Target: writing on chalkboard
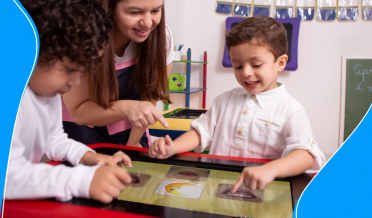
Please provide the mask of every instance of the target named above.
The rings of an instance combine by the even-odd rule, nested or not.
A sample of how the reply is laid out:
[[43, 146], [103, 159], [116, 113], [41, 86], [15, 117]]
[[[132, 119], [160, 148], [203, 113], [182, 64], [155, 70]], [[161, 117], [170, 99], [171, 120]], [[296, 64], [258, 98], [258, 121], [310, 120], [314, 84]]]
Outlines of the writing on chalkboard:
[[[357, 64], [356, 66], [355, 64], [354, 70], [354, 74], [357, 75], [361, 75], [362, 77], [362, 82], [359, 83], [355, 89], [361, 91], [364, 89], [361, 86], [364, 81], [365, 81], [365, 77], [366, 75], [370, 75], [372, 73], [372, 69], [363, 69], [362, 65], [361, 64]], [[370, 86], [367, 87], [370, 92], [372, 92], [372, 87]]]
[[341, 91], [342, 93], [341, 97], [340, 132], [340, 145], [349, 137], [361, 121], [365, 115], [372, 102], [372, 57], [367, 56], [363, 57], [343, 57], [342, 62], [342, 87]]
[[357, 75], [362, 75], [363, 79], [363, 83], [364, 82], [364, 78], [366, 74], [367, 75], [371, 74], [372, 70], [372, 69], [363, 69], [361, 64], [357, 64], [356, 66], [355, 64], [354, 70], [354, 74]]

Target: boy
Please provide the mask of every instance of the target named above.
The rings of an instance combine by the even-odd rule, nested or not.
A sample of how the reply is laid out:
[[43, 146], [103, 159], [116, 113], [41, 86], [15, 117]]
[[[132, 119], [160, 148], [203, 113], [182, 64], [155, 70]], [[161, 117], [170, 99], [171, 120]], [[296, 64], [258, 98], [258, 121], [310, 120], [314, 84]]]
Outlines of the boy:
[[[107, 42], [112, 25], [100, 3], [93, 0], [20, 0], [23, 5], [33, 19], [38, 31], [40, 39], [40, 54], [33, 73], [25, 92], [17, 117], [10, 154], [5, 197], [7, 199], [29, 199], [54, 197], [65, 202], [73, 197], [90, 198], [104, 202], [109, 202], [120, 194], [125, 184], [132, 181], [126, 170], [116, 165], [123, 162], [131, 167], [131, 159], [121, 151], [112, 156], [97, 154], [91, 149], [80, 143], [67, 138], [62, 128], [61, 94], [67, 92], [73, 87], [79, 85], [82, 72], [91, 70], [102, 54], [103, 48]], [[55, 161], [67, 161], [76, 167], [68, 167], [63, 165], [53, 166], [43, 163], [38, 163], [43, 155]]]
[[278, 73], [284, 69], [288, 58], [287, 53], [288, 48], [285, 29], [282, 24], [269, 17], [252, 17], [244, 20], [230, 31], [226, 37], [226, 42], [236, 78], [241, 87], [224, 93], [216, 98], [211, 109], [205, 114], [191, 123], [191, 130], [178, 138], [173, 143], [169, 136], [156, 140], [150, 148], [149, 155], [154, 158], [167, 158], [172, 155], [195, 149], [198, 153], [210, 146], [210, 154], [243, 157], [273, 159], [275, 160], [263, 165], [244, 168], [232, 191], [234, 192], [244, 183], [246, 187], [252, 190], [258, 189], [262, 190], [265, 186], [276, 178], [292, 176], [305, 172], [315, 172], [321, 168], [325, 162], [324, 156], [313, 139], [310, 125], [303, 106], [286, 92], [284, 84], [277, 83]]

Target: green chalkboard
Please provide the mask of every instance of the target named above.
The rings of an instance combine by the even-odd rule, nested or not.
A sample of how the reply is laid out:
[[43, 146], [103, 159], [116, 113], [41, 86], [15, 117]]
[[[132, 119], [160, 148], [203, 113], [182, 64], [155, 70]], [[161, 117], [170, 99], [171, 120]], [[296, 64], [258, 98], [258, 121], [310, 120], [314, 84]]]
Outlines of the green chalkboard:
[[369, 108], [372, 102], [372, 56], [367, 56], [365, 57], [357, 57], [353, 58], [343, 57], [343, 70], [342, 93], [342, 97], [341, 101], [342, 105], [341, 112], [341, 128], [343, 128], [343, 135], [341, 135], [343, 140], [341, 142], [345, 141], [350, 135], [358, 125], [365, 115]]

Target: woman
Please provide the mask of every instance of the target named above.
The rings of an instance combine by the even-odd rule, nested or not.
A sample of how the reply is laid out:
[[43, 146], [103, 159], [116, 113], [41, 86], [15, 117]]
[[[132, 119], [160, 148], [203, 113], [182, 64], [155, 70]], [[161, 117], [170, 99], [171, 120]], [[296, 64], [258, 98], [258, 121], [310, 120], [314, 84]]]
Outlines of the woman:
[[63, 112], [64, 128], [69, 137], [87, 144], [103, 142], [135, 146], [148, 147], [151, 142], [147, 128], [148, 124], [154, 124], [158, 119], [166, 128], [168, 124], [155, 107], [158, 100], [169, 101], [167, 80], [171, 70], [174, 54], [172, 42], [172, 35], [169, 28], [165, 23], [164, 12], [164, 0], [100, 0], [115, 25], [114, 30], [111, 35], [109, 44], [105, 49], [102, 59], [102, 65], [97, 73], [83, 77], [80, 85], [63, 96], [65, 107]]

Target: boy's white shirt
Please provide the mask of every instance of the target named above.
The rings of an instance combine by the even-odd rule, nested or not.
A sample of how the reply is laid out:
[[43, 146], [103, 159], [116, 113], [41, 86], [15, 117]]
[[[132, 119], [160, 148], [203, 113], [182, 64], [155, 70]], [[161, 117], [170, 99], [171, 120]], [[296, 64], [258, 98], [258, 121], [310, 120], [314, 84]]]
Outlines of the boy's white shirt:
[[194, 151], [201, 152], [208, 148], [210, 149], [209, 154], [242, 157], [272, 159], [277, 159], [285, 156], [296, 149], [308, 150], [315, 160], [314, 165], [305, 172], [310, 173], [316, 172], [325, 164], [326, 160], [313, 137], [310, 124], [303, 106], [286, 92], [284, 83], [277, 88], [253, 95], [249, 93], [242, 87], [236, 88], [222, 94], [215, 99], [211, 109], [205, 114], [191, 123], [191, 129], [196, 129], [201, 136], [201, 145]]
[[[25, 199], [46, 198], [55, 197], [59, 200], [66, 201], [73, 197], [78, 197], [89, 198], [89, 189], [91, 181], [98, 166], [91, 167], [78, 164], [82, 156], [88, 151], [94, 151], [83, 144], [67, 138], [63, 130], [62, 126], [61, 95], [50, 98], [38, 96], [27, 86], [17, 117], [10, 152], [5, 194], [5, 199]], [[76, 167], [68, 167], [63, 165], [53, 166], [43, 163], [39, 163], [41, 158], [45, 154], [50, 159], [57, 161], [67, 161]]]

